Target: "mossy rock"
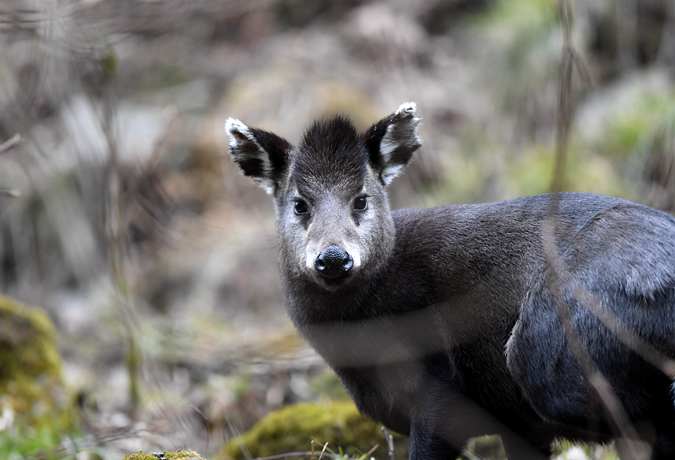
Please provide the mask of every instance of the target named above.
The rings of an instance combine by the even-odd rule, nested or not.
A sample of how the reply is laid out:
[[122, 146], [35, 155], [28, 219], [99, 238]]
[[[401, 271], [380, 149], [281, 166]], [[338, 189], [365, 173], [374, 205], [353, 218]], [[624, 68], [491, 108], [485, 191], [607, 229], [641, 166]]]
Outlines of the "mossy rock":
[[204, 460], [199, 454], [193, 451], [185, 450], [179, 451], [160, 452], [152, 453], [144, 453], [142, 452], [129, 454], [125, 456], [124, 460]]
[[[363, 454], [378, 445], [377, 452], [384, 456], [387, 450], [384, 436], [378, 424], [360, 414], [351, 401], [334, 401], [325, 403], [303, 403], [288, 406], [269, 414], [252, 427], [248, 432], [229, 441], [218, 458], [230, 460], [271, 456], [291, 452], [320, 452], [325, 444], [333, 452], [341, 451], [353, 455]], [[403, 450], [397, 446], [397, 456]]]
[[35, 423], [42, 419], [53, 421], [56, 414], [63, 415], [63, 385], [61, 373], [61, 361], [56, 344], [56, 334], [52, 324], [45, 313], [38, 309], [25, 306], [6, 297], [0, 296], [0, 407], [9, 408], [16, 414], [29, 422]]

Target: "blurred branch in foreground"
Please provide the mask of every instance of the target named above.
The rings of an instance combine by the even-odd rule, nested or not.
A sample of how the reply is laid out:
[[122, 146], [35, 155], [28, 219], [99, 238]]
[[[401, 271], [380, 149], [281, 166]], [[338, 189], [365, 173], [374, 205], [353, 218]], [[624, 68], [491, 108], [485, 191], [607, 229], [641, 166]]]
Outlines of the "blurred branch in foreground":
[[599, 369], [577, 333], [572, 321], [572, 306], [567, 303], [563, 289], [571, 285], [576, 286], [576, 300], [591, 311], [621, 342], [644, 359], [671, 377], [675, 375], [675, 364], [648, 344], [644, 343], [635, 332], [626, 329], [612, 311], [595, 296], [576, 282], [571, 267], [567, 267], [563, 258], [562, 249], [556, 241], [556, 228], [560, 223], [558, 219], [560, 203], [558, 193], [565, 189], [565, 168], [570, 139], [570, 131], [574, 117], [574, 94], [573, 83], [575, 70], [578, 66], [580, 75], [587, 75], [582, 62], [574, 47], [572, 36], [574, 17], [571, 1], [567, 0], [559, 0], [560, 19], [563, 31], [562, 58], [558, 105], [558, 115], [554, 169], [551, 190], [554, 194], [554, 198], [551, 202], [548, 221], [541, 230], [547, 264], [553, 275], [550, 288], [555, 293], [558, 315], [571, 351], [587, 380], [598, 396], [615, 428], [624, 438], [618, 447], [627, 458], [636, 460], [645, 458], [649, 455], [636, 442], [640, 437], [627, 412], [608, 380]]
[[[556, 131], [556, 144], [554, 170], [551, 188], [554, 196], [551, 202], [548, 221], [542, 228], [542, 238], [547, 265], [554, 275], [551, 281], [551, 289], [556, 299], [555, 305], [570, 349], [586, 378], [596, 392], [621, 434], [633, 439], [638, 439], [637, 434], [619, 400], [608, 381], [599, 370], [577, 334], [572, 323], [570, 307], [565, 301], [562, 289], [567, 279], [572, 277], [563, 265], [561, 250], [556, 240], [555, 231], [558, 221], [560, 203], [558, 194], [564, 189], [566, 160], [569, 146], [570, 132], [574, 116], [574, 96], [573, 87], [574, 71], [581, 62], [574, 47], [573, 38], [574, 14], [572, 5], [569, 0], [559, 0], [558, 5], [563, 34], [562, 54], [558, 106], [558, 117]], [[631, 458], [637, 459], [637, 453], [631, 449]]]
[[16, 134], [6, 141], [0, 143], [0, 154], [2, 154], [9, 151], [18, 145], [21, 141], [21, 136], [18, 134]]

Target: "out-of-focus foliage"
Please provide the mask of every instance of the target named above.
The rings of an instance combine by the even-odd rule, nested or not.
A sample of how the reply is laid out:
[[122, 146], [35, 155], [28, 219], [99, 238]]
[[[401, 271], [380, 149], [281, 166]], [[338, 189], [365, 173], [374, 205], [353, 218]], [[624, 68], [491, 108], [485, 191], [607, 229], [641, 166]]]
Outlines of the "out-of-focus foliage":
[[[221, 450], [223, 441], [246, 432], [267, 413], [297, 402], [347, 399], [341, 384], [294, 332], [284, 315], [271, 201], [229, 163], [222, 122], [229, 115], [297, 142], [305, 126], [315, 118], [343, 111], [362, 129], [408, 100], [416, 101], [423, 118], [423, 145], [407, 172], [389, 188], [393, 207], [502, 199], [549, 191], [554, 160], [562, 37], [554, 0], [380, 0], [318, 1], [280, 0], [222, 1], [6, 0], [0, 10], [0, 144], [18, 134], [22, 141], [0, 155], [0, 291], [29, 304], [43, 305], [59, 333], [62, 378], [79, 398], [83, 432], [75, 435], [59, 426], [34, 428], [16, 423], [0, 434], [6, 456], [60, 448], [67, 456], [87, 446], [113, 460], [128, 452], [193, 448], [207, 456]], [[565, 182], [567, 189], [621, 195], [671, 211], [675, 210], [675, 31], [675, 8], [669, 0], [575, 0], [574, 40], [580, 60], [573, 91], [575, 110]], [[347, 445], [338, 442], [326, 448], [336, 459]], [[127, 370], [136, 367], [138, 387], [130, 384]], [[127, 396], [136, 393], [142, 402], [136, 411]], [[380, 432], [376, 457], [385, 451]]]
[[[594, 192], [615, 195], [621, 195], [626, 190], [619, 181], [617, 175], [613, 170], [613, 165], [606, 158], [593, 154], [591, 149], [574, 144], [568, 153], [569, 164], [566, 186], [567, 190]], [[516, 160], [509, 166], [507, 183], [516, 195], [532, 195], [549, 186], [553, 178], [554, 159], [555, 153], [551, 146], [543, 145], [532, 145], [522, 152]]]
[[19, 422], [9, 429], [0, 431], [0, 458], [10, 460], [32, 460], [36, 459], [51, 460], [104, 460], [95, 450], [97, 449], [75, 448], [83, 438], [81, 432], [59, 424], [58, 420], [54, 420], [49, 423], [44, 423], [38, 426], [26, 424], [25, 422]]
[[324, 400], [348, 400], [349, 396], [346, 390], [336, 375], [331, 371], [327, 371], [319, 374], [309, 381], [310, 386], [317, 397], [317, 399]]
[[[675, 155], [672, 148], [673, 86], [673, 28], [668, 26], [669, 16], [659, 14], [670, 9], [663, 1], [628, 0], [620, 2], [574, 2], [575, 24], [573, 39], [577, 55], [573, 94], [577, 114], [572, 135], [571, 153], [567, 163], [566, 189], [620, 195], [668, 209], [673, 187], [672, 159]], [[483, 46], [474, 49], [491, 71], [482, 76], [495, 101], [494, 123], [489, 123], [490, 129], [477, 135], [471, 127], [458, 135], [460, 146], [455, 169], [463, 171], [463, 176], [451, 175], [441, 194], [445, 199], [478, 200], [489, 198], [485, 192], [508, 196], [541, 193], [550, 186], [557, 116], [560, 56], [562, 34], [555, 7], [549, 2], [533, 0], [497, 1], [493, 7], [469, 22], [469, 35]], [[653, 174], [652, 161], [661, 165], [664, 177]], [[616, 27], [622, 24], [633, 24], [630, 33]], [[608, 42], [622, 44], [619, 50]]]

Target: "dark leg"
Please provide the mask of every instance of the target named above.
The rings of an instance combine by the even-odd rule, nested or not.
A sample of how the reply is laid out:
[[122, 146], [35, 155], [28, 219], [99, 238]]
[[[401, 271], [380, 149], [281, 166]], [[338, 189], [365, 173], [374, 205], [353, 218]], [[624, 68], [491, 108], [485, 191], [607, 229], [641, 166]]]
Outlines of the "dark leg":
[[462, 440], [458, 439], [453, 443], [436, 433], [434, 433], [434, 428], [424, 421], [413, 422], [411, 428], [409, 446], [410, 460], [452, 460], [456, 459], [461, 455], [466, 439]]
[[538, 445], [524, 444], [523, 439], [513, 435], [513, 433], [500, 434], [509, 460], [539, 460], [550, 459], [551, 455], [551, 443], [549, 442], [536, 443]]
[[410, 437], [410, 460], [446, 460], [455, 458], [461, 454], [469, 438], [487, 434], [501, 434], [506, 449], [510, 460], [542, 460], [550, 458], [545, 449], [535, 448], [526, 440], [509, 429], [491, 414], [468, 398], [445, 387], [432, 391], [428, 390], [420, 405], [416, 409], [412, 419]]

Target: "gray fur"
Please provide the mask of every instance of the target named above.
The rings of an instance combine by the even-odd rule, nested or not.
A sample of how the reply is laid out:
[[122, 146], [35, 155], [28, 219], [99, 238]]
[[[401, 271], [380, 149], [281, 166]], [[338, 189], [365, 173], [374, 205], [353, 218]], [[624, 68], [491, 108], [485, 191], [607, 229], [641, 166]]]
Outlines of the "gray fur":
[[[668, 214], [622, 199], [586, 194], [560, 193], [557, 207], [552, 208], [553, 196], [545, 195], [494, 203], [390, 211], [385, 188], [392, 178], [385, 171], [407, 164], [420, 143], [416, 134], [417, 114], [398, 110], [359, 136], [344, 117], [314, 124], [298, 148], [289, 147], [281, 170], [274, 172], [277, 221], [281, 244], [281, 269], [287, 296], [289, 314], [295, 325], [340, 376], [360, 410], [392, 429], [410, 435], [412, 459], [446, 459], [459, 454], [468, 437], [489, 433], [500, 433], [512, 459], [544, 458], [554, 437], [603, 441], [617, 435], [610, 417], [572, 353], [559, 316], [561, 305], [569, 311], [572, 329], [597, 369], [604, 375], [627, 414], [653, 446], [652, 459], [675, 458], [675, 417], [673, 380], [647, 361], [595, 315], [593, 308], [616, 320], [619, 332], [638, 341], [663, 358], [675, 359], [675, 219]], [[311, 256], [327, 244], [338, 244], [360, 254], [359, 268], [339, 285], [327, 285], [312, 271]], [[562, 274], [547, 263], [542, 232], [555, 208], [555, 247]], [[367, 193], [369, 209], [360, 213], [353, 209], [354, 198]], [[293, 202], [306, 199], [310, 211], [306, 216], [294, 213]]]

